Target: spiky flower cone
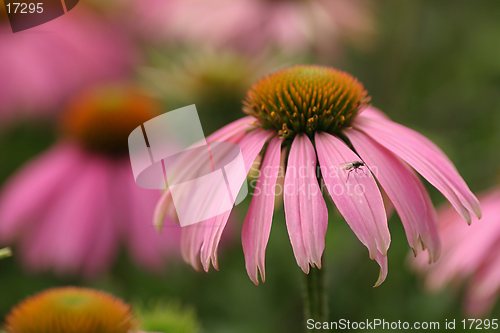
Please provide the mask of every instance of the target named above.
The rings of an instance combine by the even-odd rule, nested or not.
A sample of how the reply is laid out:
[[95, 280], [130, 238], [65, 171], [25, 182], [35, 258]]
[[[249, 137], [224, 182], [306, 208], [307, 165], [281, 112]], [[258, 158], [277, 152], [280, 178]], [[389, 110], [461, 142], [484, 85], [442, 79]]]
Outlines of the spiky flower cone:
[[135, 326], [135, 322], [131, 311], [131, 307], [119, 299], [106, 293], [90, 289], [71, 287], [50, 289], [28, 298], [16, 306], [6, 318], [6, 332], [11, 333], [130, 333]]
[[305, 133], [312, 135], [319, 130], [334, 134], [338, 133], [345, 127], [349, 126], [361, 108], [367, 105], [370, 99], [362, 84], [349, 74], [332, 68], [311, 65], [309, 66], [294, 66], [271, 74], [259, 81], [250, 89], [244, 102], [244, 112], [257, 118], [264, 129], [278, 130], [279, 135], [284, 138], [292, 138], [298, 133]]

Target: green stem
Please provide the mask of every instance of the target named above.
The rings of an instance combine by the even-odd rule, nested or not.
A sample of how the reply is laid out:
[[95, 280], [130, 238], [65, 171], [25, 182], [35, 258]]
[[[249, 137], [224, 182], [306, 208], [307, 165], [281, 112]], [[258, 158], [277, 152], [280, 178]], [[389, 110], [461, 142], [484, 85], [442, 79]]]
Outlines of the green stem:
[[[309, 274], [305, 276], [305, 297], [304, 302], [305, 320], [312, 319], [323, 322], [328, 320], [328, 314], [327, 295], [325, 287], [325, 274], [324, 269], [311, 268]], [[307, 327], [305, 332], [308, 332]]]

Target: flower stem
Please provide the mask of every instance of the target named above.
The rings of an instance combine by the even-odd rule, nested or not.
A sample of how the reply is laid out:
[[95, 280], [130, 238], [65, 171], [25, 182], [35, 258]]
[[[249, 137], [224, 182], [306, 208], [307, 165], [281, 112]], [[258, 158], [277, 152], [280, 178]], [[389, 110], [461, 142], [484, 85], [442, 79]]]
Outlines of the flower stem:
[[[314, 321], [320, 321], [322, 322], [327, 321], [328, 312], [327, 297], [325, 287], [325, 274], [324, 269], [311, 268], [309, 274], [305, 275], [305, 297], [304, 301], [305, 321], [309, 319], [314, 319]], [[306, 326], [306, 332], [308, 331]]]

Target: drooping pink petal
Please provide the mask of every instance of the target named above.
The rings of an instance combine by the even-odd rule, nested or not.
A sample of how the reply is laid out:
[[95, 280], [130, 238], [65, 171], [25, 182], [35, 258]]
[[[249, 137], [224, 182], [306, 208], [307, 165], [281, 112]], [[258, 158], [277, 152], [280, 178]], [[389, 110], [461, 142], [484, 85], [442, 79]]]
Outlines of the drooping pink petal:
[[496, 211], [492, 214], [492, 208], [485, 205], [486, 209], [484, 218], [469, 226], [465, 225], [461, 225], [455, 222], [448, 227], [442, 230], [443, 246], [446, 250], [441, 259], [436, 265], [432, 266], [428, 281], [429, 286], [433, 289], [441, 288], [444, 284], [457, 278], [466, 279], [476, 272], [484, 262], [484, 258], [488, 257], [493, 250], [500, 239], [497, 226], [498, 218]]
[[415, 268], [427, 272], [426, 283], [429, 289], [438, 289], [450, 284], [463, 281], [467, 282], [465, 306], [466, 313], [475, 318], [486, 315], [492, 308], [498, 297], [500, 290], [500, 260], [498, 254], [500, 250], [500, 225], [499, 221], [500, 211], [500, 189], [494, 189], [479, 197], [483, 212], [483, 217], [470, 225], [465, 225], [460, 223], [461, 218], [454, 208], [448, 205], [439, 211], [439, 230], [443, 246], [443, 253], [439, 261], [429, 266], [425, 260], [425, 256], [417, 258], [411, 262]]
[[[344, 142], [332, 135], [325, 133], [317, 133], [315, 137], [316, 147], [321, 168], [321, 174], [329, 193], [338, 209], [360, 241], [369, 249], [370, 257], [378, 262], [384, 272], [383, 262], [379, 255], [386, 256], [390, 243], [390, 235], [387, 223], [387, 219], [381, 194], [371, 173], [368, 169], [363, 167], [363, 170], [347, 170], [346, 165], [353, 162], [360, 161], [360, 157], [355, 154]], [[385, 275], [382, 271], [381, 278]]]
[[299, 135], [294, 138], [289, 154], [284, 186], [284, 201], [286, 222], [289, 236], [297, 263], [305, 273], [309, 274], [309, 265], [321, 268], [321, 260], [324, 249], [328, 218], [327, 208], [318, 183], [316, 171], [316, 156], [314, 147], [308, 137], [304, 135]]
[[8, 183], [0, 198], [0, 242], [12, 242], [17, 235], [27, 228], [29, 224], [35, 220], [39, 221], [47, 208], [60, 191], [67, 189], [65, 188], [76, 176], [74, 173], [75, 168], [83, 163], [84, 158], [77, 148], [71, 145], [61, 145], [55, 147], [34, 161], [25, 168]]
[[[231, 143], [236, 144], [242, 139], [245, 134], [253, 128], [252, 124], [256, 121], [254, 117], [247, 116], [231, 123], [218, 130], [206, 138], [206, 142], [208, 145], [207, 150], [211, 151], [214, 147], [213, 143]], [[184, 179], [188, 175], [196, 175], [203, 166], [202, 164], [206, 163], [207, 157], [204, 150], [193, 150], [187, 152], [180, 157], [180, 159], [173, 162], [173, 165], [169, 165], [167, 169], [167, 173], [174, 171], [176, 174], [175, 179]], [[232, 149], [232, 145], [225, 145], [221, 148], [219, 147], [216, 155], [221, 155], [220, 158], [223, 158], [225, 153], [229, 153]]]
[[496, 302], [497, 298], [497, 292], [487, 295], [480, 297], [473, 292], [473, 288], [467, 292], [465, 301], [464, 312], [468, 314], [474, 318], [479, 318], [492, 311]]
[[[121, 202], [115, 202], [114, 211], [116, 215], [115, 220], [122, 224], [121, 229], [125, 228], [124, 235], [129, 250], [133, 259], [140, 265], [153, 270], [159, 270], [164, 267], [166, 256], [172, 253], [178, 242], [180, 227], [174, 223], [169, 219], [161, 232], [157, 232], [152, 224], [148, 223], [152, 218], [155, 203], [161, 195], [159, 191], [141, 189], [135, 184], [129, 165], [122, 169], [114, 180], [116, 185], [121, 185], [113, 187], [126, 192]], [[130, 208], [127, 214], [120, 214], [120, 209], [124, 204]]]
[[199, 255], [202, 243], [203, 243], [203, 235], [202, 233], [203, 229], [198, 225], [206, 221], [195, 224], [186, 226], [182, 228], [181, 235], [181, 253], [183, 260], [190, 264], [197, 271], [201, 269]]
[[438, 257], [440, 252], [440, 242], [437, 227], [436, 216], [433, 205], [427, 192], [421, 182], [413, 172], [393, 154], [370, 138], [363, 133], [353, 129], [348, 129], [345, 133], [359, 155], [368, 166], [390, 199], [399, 215], [404, 226], [408, 241], [415, 253], [421, 248], [421, 241], [429, 251], [431, 255], [431, 261], [435, 261]]
[[246, 172], [249, 172], [250, 168], [262, 149], [264, 145], [274, 134], [274, 132], [257, 129], [244, 136], [238, 144], [241, 150], [244, 162]]
[[124, 203], [121, 199], [122, 195], [115, 195], [116, 191], [124, 195], [125, 190], [121, 187], [125, 183], [120, 183], [120, 187], [115, 187], [111, 182], [113, 176], [119, 174], [118, 170], [113, 163], [106, 163], [107, 173], [105, 176], [107, 180], [100, 183], [96, 201], [92, 209], [96, 211], [98, 215], [94, 234], [92, 236], [92, 246], [86, 250], [85, 258], [81, 264], [82, 274], [87, 277], [95, 277], [106, 271], [115, 258], [119, 249], [120, 239], [123, 235], [122, 229], [117, 228], [117, 217], [113, 212], [120, 211], [122, 215], [126, 214], [123, 209]]
[[203, 268], [207, 273], [209, 269], [211, 264], [217, 270], [219, 269], [218, 262], [217, 252], [219, 243], [223, 232], [225, 228], [230, 215], [230, 211], [229, 211], [220, 215], [215, 218], [210, 219], [204, 227], [208, 229], [204, 231], [204, 239], [200, 251], [200, 258]]
[[498, 237], [496, 245], [488, 256], [486, 256], [487, 260], [483, 261], [483, 266], [470, 283], [469, 290], [467, 293], [466, 308], [467, 313], [480, 317], [491, 311], [497, 299], [500, 289], [500, 257], [498, 254], [500, 250], [500, 237]]
[[252, 124], [256, 122], [255, 117], [247, 116], [232, 122], [213, 133], [207, 138], [207, 142], [216, 142], [231, 141], [232, 137], [239, 134], [251, 129]]
[[83, 264], [82, 262], [83, 272], [87, 277], [94, 277], [105, 271], [116, 256], [118, 249], [117, 245], [120, 243], [120, 236], [109, 216], [108, 207], [103, 207], [101, 211], [102, 213], [101, 222], [99, 225], [99, 230], [93, 237], [93, 246], [87, 251]]
[[[94, 235], [99, 232], [101, 223], [110, 223], [109, 217], [105, 213], [109, 203], [108, 181], [109, 177], [106, 161], [96, 158], [88, 157], [87, 163], [73, 169], [74, 176], [72, 181], [64, 191], [60, 193], [50, 205], [46, 207], [46, 213], [41, 219], [41, 223], [32, 227], [28, 234], [22, 239], [22, 254], [29, 267], [46, 269], [50, 267], [61, 273], [76, 273], [81, 272], [85, 274], [83, 265], [87, 255], [94, 245]], [[93, 260], [102, 261], [105, 257], [97, 257]]]
[[[273, 134], [272, 132], [257, 129], [244, 136], [238, 144], [241, 150], [243, 158], [246, 173], [248, 173], [253, 163], [262, 149], [264, 145]], [[214, 219], [213, 226], [209, 234], [208, 241], [206, 239], [201, 248], [201, 259], [204, 264], [205, 270], [208, 270], [208, 262], [210, 257], [214, 267], [218, 270], [217, 257], [217, 249], [230, 212], [227, 212], [227, 214], [223, 214], [223, 217]], [[236, 184], [239, 189], [244, 184]], [[232, 188], [235, 187], [233, 183], [228, 185]]]
[[[207, 143], [226, 142], [236, 143], [242, 139], [246, 132], [252, 128], [252, 124], [255, 122], [255, 118], [247, 116], [233, 122], [225, 126], [212, 134], [206, 139]], [[188, 179], [190, 175], [195, 175], [199, 173], [199, 169], [202, 168], [206, 158], [203, 154], [194, 154], [186, 154], [184, 159], [183, 159], [175, 163], [180, 167], [177, 170], [175, 165], [174, 167], [177, 179]], [[174, 218], [176, 214], [171, 192], [167, 189], [162, 195], [155, 208], [153, 219], [153, 225], [159, 230], [161, 230], [166, 216]]]
[[420, 134], [410, 129], [389, 120], [378, 118], [364, 117], [362, 112], [356, 119], [354, 126], [367, 134], [380, 144], [409, 164], [443, 194], [450, 202], [466, 221], [470, 223], [472, 213], [479, 217], [481, 213], [478, 200], [470, 190], [451, 162], [440, 149], [429, 140]]
[[166, 217], [172, 217], [175, 213], [172, 196], [171, 192], [167, 190], [162, 193], [155, 207], [153, 217], [153, 225], [158, 232], [160, 232], [164, 226]]
[[378, 264], [380, 268], [380, 270], [378, 278], [374, 285], [374, 287], [379, 287], [386, 279], [388, 275], [388, 260], [387, 255], [382, 254], [378, 249], [374, 259]]
[[[217, 249], [224, 229], [230, 214], [230, 211], [206, 220], [183, 228], [181, 242], [183, 243], [182, 248], [183, 257], [188, 260], [195, 269], [199, 268], [199, 260], [204, 268], [207, 272], [211, 263], [216, 269], [218, 268], [217, 257]], [[246, 171], [247, 173], [266, 142], [273, 134], [272, 132], [257, 129], [248, 133], [237, 143], [240, 147]], [[244, 184], [229, 184], [230, 188], [240, 187]]]
[[275, 197], [275, 188], [280, 168], [281, 147], [282, 141], [280, 138], [275, 138], [270, 141], [260, 169], [260, 176], [257, 182], [249, 209], [244, 222], [242, 232], [242, 243], [245, 259], [247, 272], [250, 278], [255, 285], [259, 284], [258, 275], [260, 271], [261, 280], [265, 282], [265, 253], [270, 234], [274, 209]]

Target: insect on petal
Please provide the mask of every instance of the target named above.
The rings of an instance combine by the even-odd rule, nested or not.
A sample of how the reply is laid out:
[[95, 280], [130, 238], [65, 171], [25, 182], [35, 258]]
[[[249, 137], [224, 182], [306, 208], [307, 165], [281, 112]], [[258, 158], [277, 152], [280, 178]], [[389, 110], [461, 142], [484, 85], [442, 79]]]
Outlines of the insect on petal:
[[321, 168], [321, 174], [329, 193], [337, 208], [358, 238], [369, 250], [371, 258], [381, 263], [380, 255], [385, 256], [390, 244], [390, 236], [382, 196], [369, 169], [359, 173], [346, 171], [338, 166], [360, 159], [344, 142], [332, 135], [325, 133], [317, 133], [315, 137], [316, 147]]

